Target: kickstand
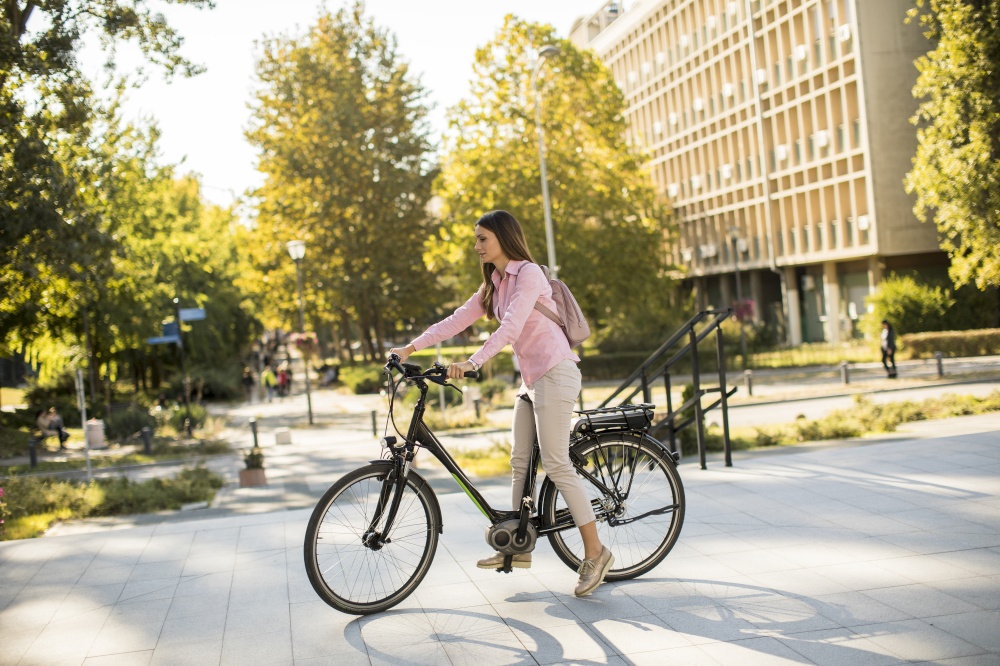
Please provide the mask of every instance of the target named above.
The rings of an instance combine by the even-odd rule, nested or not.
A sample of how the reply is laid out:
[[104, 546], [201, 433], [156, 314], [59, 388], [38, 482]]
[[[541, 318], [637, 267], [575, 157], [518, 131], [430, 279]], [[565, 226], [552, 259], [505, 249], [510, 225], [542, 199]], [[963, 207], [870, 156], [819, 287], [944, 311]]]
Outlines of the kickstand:
[[505, 554], [502, 567], [495, 570], [499, 573], [512, 573], [512, 568], [513, 554]]

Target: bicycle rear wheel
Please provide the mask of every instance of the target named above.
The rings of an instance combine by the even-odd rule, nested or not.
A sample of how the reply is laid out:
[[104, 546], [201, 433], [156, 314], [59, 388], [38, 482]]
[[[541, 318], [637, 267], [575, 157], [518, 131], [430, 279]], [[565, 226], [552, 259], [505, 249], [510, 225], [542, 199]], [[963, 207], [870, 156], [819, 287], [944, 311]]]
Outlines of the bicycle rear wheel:
[[329, 605], [345, 613], [362, 615], [380, 612], [393, 607], [411, 594], [425, 576], [433, 560], [440, 530], [440, 516], [430, 487], [416, 473], [411, 473], [404, 487], [394, 523], [385, 544], [365, 545], [366, 537], [385, 528], [385, 512], [380, 511], [380, 499], [390, 467], [386, 465], [369, 465], [345, 475], [324, 494], [314, 510], [307, 526], [304, 547], [305, 568], [314, 590]]
[[[651, 570], [663, 560], [675, 544], [683, 526], [685, 503], [683, 485], [673, 460], [654, 442], [633, 433], [603, 433], [587, 439], [573, 447], [574, 461], [595, 509], [599, 538], [615, 555], [615, 562], [604, 580], [613, 581], [634, 578]], [[583, 543], [578, 530], [572, 528], [548, 534], [549, 541], [561, 560], [574, 570], [579, 567], [584, 553]], [[541, 492], [540, 513], [543, 525], [551, 525], [569, 517], [569, 511], [562, 495], [550, 480], [546, 478]], [[583, 475], [580, 469], [594, 477], [611, 490], [623, 494], [624, 499], [616, 499]]]

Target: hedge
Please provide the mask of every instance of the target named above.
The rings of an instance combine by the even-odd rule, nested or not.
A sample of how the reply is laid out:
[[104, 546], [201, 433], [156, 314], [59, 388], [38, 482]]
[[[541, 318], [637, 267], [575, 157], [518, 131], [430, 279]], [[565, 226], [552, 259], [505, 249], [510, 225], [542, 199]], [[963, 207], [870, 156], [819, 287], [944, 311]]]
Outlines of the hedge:
[[939, 351], [946, 357], [961, 357], [995, 355], [1000, 354], [1000, 329], [980, 329], [978, 330], [931, 332], [908, 334], [900, 336], [901, 350], [908, 358], [929, 358]]

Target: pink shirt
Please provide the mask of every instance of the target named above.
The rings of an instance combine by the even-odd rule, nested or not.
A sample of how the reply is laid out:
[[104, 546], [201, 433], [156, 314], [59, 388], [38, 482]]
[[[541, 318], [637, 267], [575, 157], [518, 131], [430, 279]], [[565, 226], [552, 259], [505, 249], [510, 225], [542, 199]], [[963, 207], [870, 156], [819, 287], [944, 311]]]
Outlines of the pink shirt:
[[[471, 356], [471, 360], [481, 365], [501, 351], [507, 344], [511, 344], [518, 359], [525, 384], [529, 386], [564, 359], [579, 362], [560, 327], [533, 307], [537, 301], [554, 313], [556, 308], [551, 289], [540, 267], [536, 264], [521, 260], [513, 260], [508, 262], [502, 277], [497, 270], [491, 277], [496, 288], [493, 301], [496, 316], [501, 323], [480, 349]], [[416, 351], [457, 335], [486, 314], [480, 302], [480, 295], [478, 290], [470, 299], [447, 318], [431, 326], [411, 343]]]

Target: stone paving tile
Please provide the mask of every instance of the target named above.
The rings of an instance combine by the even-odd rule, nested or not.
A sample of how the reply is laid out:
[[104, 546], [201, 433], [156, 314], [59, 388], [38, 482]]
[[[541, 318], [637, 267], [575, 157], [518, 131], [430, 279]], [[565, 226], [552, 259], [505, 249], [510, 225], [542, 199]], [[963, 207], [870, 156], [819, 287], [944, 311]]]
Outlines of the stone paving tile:
[[[679, 543], [659, 567], [639, 579], [603, 585], [592, 596], [578, 600], [570, 593], [576, 577], [541, 540], [531, 569], [507, 575], [476, 569], [475, 560], [485, 555], [482, 517], [461, 493], [439, 494], [446, 525], [432, 569], [416, 593], [388, 613], [360, 618], [335, 611], [317, 598], [302, 569], [302, 535], [310, 509], [205, 519], [43, 539], [32, 543], [0, 544], [0, 663], [132, 663], [338, 663], [630, 663], [758, 663], [877, 664], [924, 660], [966, 666], [1000, 661], [995, 629], [1000, 620], [1000, 477], [992, 469], [1000, 459], [998, 441], [993, 433], [935, 439], [929, 436], [739, 461], [736, 468], [681, 466], [691, 508]], [[488, 499], [500, 506], [510, 499], [505, 484], [485, 484]], [[961, 464], [922, 466], [946, 445]], [[945, 429], [960, 431], [974, 416]]]

